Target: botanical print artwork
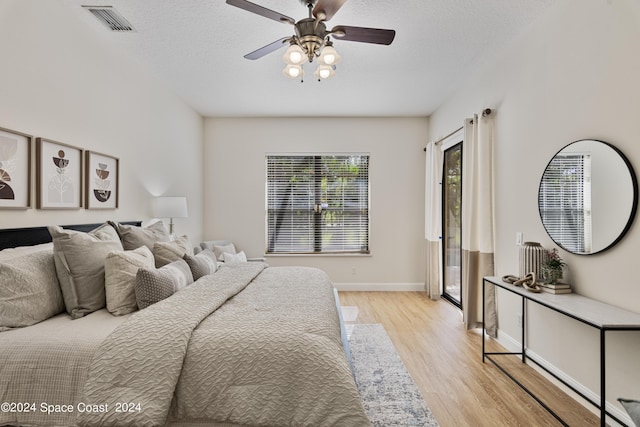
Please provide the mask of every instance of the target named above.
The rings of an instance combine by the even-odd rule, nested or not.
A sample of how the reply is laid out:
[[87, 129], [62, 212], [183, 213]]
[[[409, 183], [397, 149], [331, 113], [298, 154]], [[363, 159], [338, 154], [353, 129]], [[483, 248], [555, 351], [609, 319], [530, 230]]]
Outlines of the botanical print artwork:
[[16, 157], [18, 146], [18, 141], [15, 139], [0, 135], [0, 199], [7, 200], [15, 200], [15, 194], [11, 184], [12, 174], [16, 167]]
[[98, 163], [98, 168], [95, 169], [95, 172], [98, 178], [94, 178], [94, 184], [93, 195], [97, 201], [103, 203], [108, 201], [112, 193], [109, 189], [111, 181], [107, 179], [109, 176], [110, 172], [107, 168], [107, 164], [103, 163]]
[[118, 208], [119, 167], [119, 159], [108, 155], [86, 150], [85, 166], [85, 207], [88, 209], [114, 209]]
[[75, 191], [74, 183], [67, 173], [70, 160], [65, 158], [66, 154], [64, 150], [60, 149], [57, 154], [57, 157], [53, 155], [52, 160], [55, 166], [54, 172], [49, 176], [48, 187], [48, 202], [53, 203], [73, 203]]
[[41, 138], [36, 138], [36, 178], [37, 208], [42, 209], [76, 209], [82, 207], [82, 198], [83, 184], [82, 180], [83, 162], [83, 153], [82, 149], [69, 145]]

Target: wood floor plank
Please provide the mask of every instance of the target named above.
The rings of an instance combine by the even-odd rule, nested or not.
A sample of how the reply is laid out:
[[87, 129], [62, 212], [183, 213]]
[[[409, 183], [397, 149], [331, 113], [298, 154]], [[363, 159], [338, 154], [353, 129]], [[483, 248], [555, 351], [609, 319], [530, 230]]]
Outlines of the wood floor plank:
[[[443, 300], [431, 301], [423, 292], [339, 292], [341, 305], [358, 307], [359, 313], [356, 323], [379, 323], [383, 325], [412, 377], [420, 389], [428, 405], [442, 427], [455, 426], [486, 427], [507, 426], [561, 426], [558, 421], [491, 363], [482, 363], [481, 336], [479, 331], [465, 331], [460, 310]], [[583, 426], [600, 425], [597, 417], [533, 369], [514, 356], [497, 356], [500, 363], [508, 366], [510, 372], [529, 386], [571, 426]], [[486, 340], [487, 351], [506, 351], [493, 340]]]

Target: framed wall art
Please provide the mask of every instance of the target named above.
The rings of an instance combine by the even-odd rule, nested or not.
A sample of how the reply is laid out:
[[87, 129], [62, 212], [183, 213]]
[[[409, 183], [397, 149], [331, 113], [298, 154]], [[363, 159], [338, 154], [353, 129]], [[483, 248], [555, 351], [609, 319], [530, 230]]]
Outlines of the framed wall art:
[[86, 167], [85, 176], [85, 208], [90, 209], [114, 209], [118, 208], [119, 191], [119, 159], [108, 155], [86, 150], [85, 155], [85, 163]]
[[0, 128], [0, 209], [28, 209], [31, 205], [31, 156], [32, 136], [8, 129]]
[[37, 209], [78, 209], [82, 207], [82, 164], [83, 158], [82, 149], [62, 143], [41, 138], [36, 138], [36, 181]]

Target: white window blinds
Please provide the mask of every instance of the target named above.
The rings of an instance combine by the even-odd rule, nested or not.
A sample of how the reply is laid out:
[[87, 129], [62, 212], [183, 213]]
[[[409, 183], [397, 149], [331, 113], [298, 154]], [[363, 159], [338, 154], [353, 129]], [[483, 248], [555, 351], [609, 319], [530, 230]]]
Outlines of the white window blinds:
[[556, 155], [548, 165], [540, 185], [539, 198], [540, 215], [551, 238], [556, 242], [562, 242], [563, 247], [572, 252], [589, 252], [591, 248], [591, 157], [587, 154], [569, 154], [567, 155]]
[[369, 253], [369, 156], [365, 154], [353, 155], [267, 155], [266, 223], [267, 233], [267, 253], [305, 254], [310, 253]]

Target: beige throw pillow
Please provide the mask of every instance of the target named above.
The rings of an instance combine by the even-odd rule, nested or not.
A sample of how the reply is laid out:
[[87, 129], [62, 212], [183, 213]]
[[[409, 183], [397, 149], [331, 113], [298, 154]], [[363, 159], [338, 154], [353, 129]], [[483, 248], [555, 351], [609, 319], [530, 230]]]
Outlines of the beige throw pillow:
[[153, 247], [153, 253], [155, 260], [155, 264], [156, 268], [160, 268], [170, 263], [178, 260], [182, 260], [185, 254], [189, 255], [193, 255], [193, 249], [187, 236], [181, 236], [170, 242], [156, 242]]
[[215, 273], [217, 269], [217, 260], [215, 254], [210, 249], [206, 249], [193, 256], [185, 254], [184, 259], [190, 267], [194, 281], [195, 281], [204, 276]]
[[134, 250], [144, 245], [151, 250], [156, 242], [167, 242], [171, 239], [162, 221], [158, 221], [146, 227], [140, 227], [131, 225], [121, 224], [116, 222], [108, 221], [116, 230], [122, 243], [124, 250]]
[[107, 310], [114, 315], [119, 316], [133, 312], [137, 309], [137, 305], [135, 291], [135, 283], [137, 273], [140, 268], [154, 268], [154, 258], [150, 249], [145, 246], [142, 246], [134, 250], [128, 251], [113, 251], [108, 254], [105, 261], [105, 289]]
[[105, 278], [104, 271], [105, 259], [110, 252], [116, 250], [122, 251], [123, 247], [116, 231], [112, 226], [105, 224], [88, 233], [63, 229], [58, 226], [48, 226], [49, 231], [53, 239], [55, 265], [67, 312], [74, 318], [79, 318], [106, 306], [105, 293]]

